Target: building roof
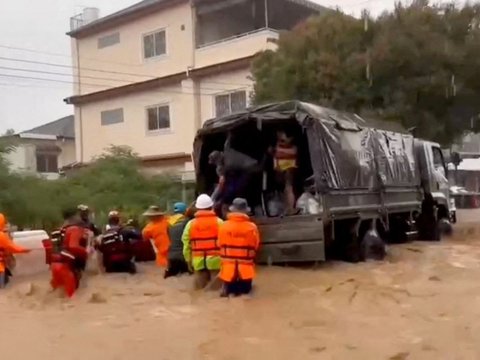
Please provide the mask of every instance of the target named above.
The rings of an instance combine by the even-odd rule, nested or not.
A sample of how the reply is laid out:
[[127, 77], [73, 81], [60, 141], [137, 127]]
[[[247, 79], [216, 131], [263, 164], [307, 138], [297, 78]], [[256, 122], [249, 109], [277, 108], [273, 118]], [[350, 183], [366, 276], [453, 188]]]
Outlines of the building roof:
[[60, 138], [75, 139], [74, 119], [74, 115], [70, 115], [40, 126], [34, 128], [23, 132], [17, 135], [21, 137], [28, 137], [28, 135], [54, 136]]
[[146, 15], [151, 13], [151, 7], [181, 3], [187, 0], [143, 0], [131, 6], [94, 21], [69, 32], [67, 34], [73, 37], [80, 37], [84, 34], [100, 31], [111, 25], [128, 21], [128, 20], [144, 13]]
[[200, 78], [228, 71], [232, 71], [249, 67], [255, 55], [251, 55], [246, 57], [191, 70], [188, 74], [184, 71], [170, 75], [140, 82], [120, 86], [82, 95], [77, 95], [69, 97], [63, 100], [68, 104], [81, 104], [106, 99], [111, 99], [115, 97], [122, 96], [127, 94], [134, 93], [172, 84], [177, 83], [189, 78]]
[[[159, 9], [165, 6], [173, 5], [187, 1], [188, 0], [143, 0], [131, 6], [94, 21], [78, 28], [67, 33], [70, 36], [75, 38], [101, 31], [111, 26], [114, 26], [134, 19], [138, 16], [149, 15], [158, 8]], [[310, 0], [286, 0], [311, 9], [315, 11], [324, 11], [329, 9]], [[195, 0], [195, 3], [203, 2], [206, 0]]]

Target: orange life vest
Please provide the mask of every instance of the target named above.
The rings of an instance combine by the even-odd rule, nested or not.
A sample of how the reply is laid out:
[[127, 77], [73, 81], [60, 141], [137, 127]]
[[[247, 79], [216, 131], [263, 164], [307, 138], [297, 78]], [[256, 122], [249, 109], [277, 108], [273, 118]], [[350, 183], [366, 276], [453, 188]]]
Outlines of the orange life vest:
[[226, 244], [222, 244], [220, 250], [220, 255], [223, 261], [229, 261], [245, 263], [249, 264], [254, 262], [256, 255], [256, 248], [252, 245], [250, 245], [249, 239], [244, 231], [229, 231], [228, 235], [230, 242]]
[[218, 232], [219, 228], [217, 216], [214, 211], [205, 211], [201, 210], [196, 213], [190, 228], [190, 240], [193, 257], [219, 256], [219, 248], [217, 243], [218, 239]]
[[220, 274], [220, 278], [227, 282], [233, 281], [237, 278], [244, 280], [249, 280], [254, 278], [255, 274], [255, 267], [254, 262], [259, 244], [258, 228], [252, 223], [247, 215], [238, 213], [231, 213], [228, 217], [228, 221], [224, 223], [220, 232], [219, 240], [220, 248], [220, 253], [222, 262]]
[[0, 264], [5, 264], [6, 262], [6, 253], [4, 249], [2, 248], [0, 248]]

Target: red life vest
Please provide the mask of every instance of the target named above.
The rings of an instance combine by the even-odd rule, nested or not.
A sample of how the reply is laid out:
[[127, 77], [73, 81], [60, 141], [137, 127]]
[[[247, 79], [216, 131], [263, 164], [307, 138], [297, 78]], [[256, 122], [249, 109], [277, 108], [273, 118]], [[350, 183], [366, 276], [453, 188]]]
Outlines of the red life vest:
[[[63, 263], [72, 264], [76, 262], [76, 258], [68, 249], [68, 244], [65, 244], [66, 233], [68, 228], [77, 225], [66, 225], [60, 229], [53, 232], [51, 234], [52, 247], [51, 262]], [[86, 238], [85, 241], [86, 244]]]

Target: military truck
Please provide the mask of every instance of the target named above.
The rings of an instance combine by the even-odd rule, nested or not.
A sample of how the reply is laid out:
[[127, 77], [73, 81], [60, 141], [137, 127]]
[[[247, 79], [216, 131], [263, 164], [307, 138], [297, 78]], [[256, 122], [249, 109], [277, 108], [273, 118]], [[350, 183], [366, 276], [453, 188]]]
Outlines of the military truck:
[[[259, 170], [252, 172], [245, 195], [256, 212], [253, 218], [260, 230], [262, 245], [258, 259], [259, 263], [287, 263], [325, 260], [327, 253], [346, 260], [355, 261], [363, 260], [362, 245], [367, 233], [375, 233], [381, 241], [402, 242], [421, 234], [430, 240], [439, 240], [439, 221], [448, 221], [450, 204], [447, 170], [439, 144], [415, 138], [395, 123], [365, 119], [355, 114], [338, 111], [305, 102], [289, 101], [262, 106], [207, 121], [197, 134], [194, 144], [194, 163], [196, 172], [198, 193], [212, 193], [216, 180], [215, 168], [209, 163], [208, 157], [213, 150], [224, 151], [226, 167], [229, 163], [228, 154], [242, 154], [257, 161]], [[302, 183], [309, 178], [314, 180], [315, 197], [319, 204], [319, 211], [314, 214], [289, 216], [269, 216], [268, 205], [268, 196], [274, 182], [274, 172], [266, 154], [275, 141], [275, 134], [280, 129], [287, 129], [293, 135], [298, 151], [298, 166], [295, 178], [295, 190], [297, 197], [302, 193]]]

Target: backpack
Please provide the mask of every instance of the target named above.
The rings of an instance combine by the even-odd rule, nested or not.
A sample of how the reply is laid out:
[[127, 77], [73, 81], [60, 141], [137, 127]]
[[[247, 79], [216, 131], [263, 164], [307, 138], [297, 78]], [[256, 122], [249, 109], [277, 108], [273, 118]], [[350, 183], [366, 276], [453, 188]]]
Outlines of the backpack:
[[131, 254], [132, 250], [130, 244], [122, 236], [120, 227], [113, 227], [108, 230], [105, 233], [102, 237], [100, 247], [99, 249], [107, 259], [116, 260], [122, 260]]

